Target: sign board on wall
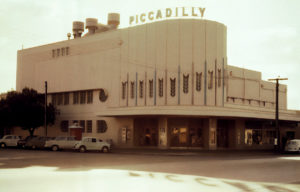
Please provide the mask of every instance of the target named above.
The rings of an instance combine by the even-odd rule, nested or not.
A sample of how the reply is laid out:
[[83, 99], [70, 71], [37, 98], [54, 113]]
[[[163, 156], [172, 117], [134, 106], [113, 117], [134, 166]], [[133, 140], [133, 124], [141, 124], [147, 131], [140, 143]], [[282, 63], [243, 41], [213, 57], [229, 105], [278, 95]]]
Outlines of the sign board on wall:
[[165, 18], [178, 17], [199, 17], [203, 18], [205, 10], [205, 8], [199, 7], [193, 7], [189, 8], [183, 7], [178, 7], [174, 8], [167, 8], [164, 10], [151, 11], [146, 13], [138, 14], [140, 15], [130, 16], [129, 19], [129, 23], [130, 25], [137, 24], [141, 24], [146, 22], [149, 21], [157, 20]]

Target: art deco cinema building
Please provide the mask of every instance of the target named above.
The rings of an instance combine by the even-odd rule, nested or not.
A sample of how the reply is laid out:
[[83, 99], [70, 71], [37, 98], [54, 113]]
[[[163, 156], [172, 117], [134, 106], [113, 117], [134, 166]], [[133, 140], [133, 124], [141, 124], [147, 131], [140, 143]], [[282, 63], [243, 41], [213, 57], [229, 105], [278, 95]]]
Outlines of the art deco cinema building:
[[[264, 149], [272, 148], [276, 133], [274, 124], [275, 110], [275, 83], [263, 81], [259, 72], [227, 65], [227, 30], [224, 24], [213, 21], [201, 19], [186, 19], [180, 18], [163, 20], [125, 28], [118, 30], [119, 14], [109, 14], [107, 25], [99, 24], [97, 19], [86, 19], [85, 27], [89, 31], [84, 33], [84, 22], [73, 22], [73, 32], [74, 38], [50, 44], [18, 51], [17, 68], [17, 91], [21, 91], [25, 87], [33, 88], [44, 94], [44, 82], [48, 81], [48, 101], [54, 104], [59, 111], [56, 123], [53, 127], [48, 127], [48, 136], [69, 135], [69, 126], [76, 122], [83, 127], [83, 136], [93, 136], [106, 140], [111, 140], [115, 146], [126, 147], [183, 148], [216, 149], [228, 148], [235, 149], [258, 148]], [[300, 116], [296, 111], [287, 110], [287, 88], [284, 84], [279, 86], [280, 129], [282, 137], [300, 138], [298, 123]], [[37, 134], [43, 135], [45, 131], [42, 127], [37, 130]], [[22, 134], [27, 134], [16, 128], [15, 132]]]

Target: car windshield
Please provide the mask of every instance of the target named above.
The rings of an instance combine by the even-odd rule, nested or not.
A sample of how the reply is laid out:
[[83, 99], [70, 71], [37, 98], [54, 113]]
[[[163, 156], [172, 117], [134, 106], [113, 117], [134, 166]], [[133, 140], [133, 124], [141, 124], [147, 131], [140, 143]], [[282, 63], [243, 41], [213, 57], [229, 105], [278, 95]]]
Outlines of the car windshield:
[[45, 137], [39, 137], [38, 140], [42, 141], [46, 139]]
[[36, 138], [38, 136], [28, 136], [23, 140], [27, 141], [33, 138]]
[[296, 141], [290, 141], [290, 143], [288, 144], [295, 145], [298, 143]]

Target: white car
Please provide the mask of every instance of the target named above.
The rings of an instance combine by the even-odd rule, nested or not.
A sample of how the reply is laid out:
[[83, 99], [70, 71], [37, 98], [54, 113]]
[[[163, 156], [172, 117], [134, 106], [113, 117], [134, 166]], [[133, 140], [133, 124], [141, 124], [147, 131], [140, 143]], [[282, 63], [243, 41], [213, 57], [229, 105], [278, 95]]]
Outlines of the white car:
[[294, 140], [290, 140], [286, 143], [285, 150], [287, 152], [299, 152], [300, 154], [300, 139], [292, 139]]
[[102, 152], [106, 153], [110, 151], [111, 149], [111, 145], [108, 143], [99, 139], [91, 137], [84, 137], [80, 142], [75, 145], [75, 149], [81, 151], [79, 152], [84, 152], [88, 150], [102, 151]]
[[18, 141], [22, 138], [20, 136], [14, 135], [6, 135], [1, 139], [0, 140], [0, 144], [1, 148], [10, 147], [16, 147], [18, 145]]
[[47, 148], [51, 148], [52, 151], [57, 151], [61, 149], [73, 149], [76, 143], [80, 142], [74, 139], [76, 138], [73, 136], [59, 136], [52, 140], [46, 141], [45, 146], [43, 147]]

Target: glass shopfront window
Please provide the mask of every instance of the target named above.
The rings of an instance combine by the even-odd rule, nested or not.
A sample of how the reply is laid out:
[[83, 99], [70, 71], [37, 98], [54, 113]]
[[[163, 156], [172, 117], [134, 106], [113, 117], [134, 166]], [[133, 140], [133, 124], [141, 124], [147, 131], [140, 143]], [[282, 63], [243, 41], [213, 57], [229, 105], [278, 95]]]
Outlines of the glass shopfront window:
[[252, 144], [259, 145], [268, 144], [272, 144], [274, 143], [274, 139], [276, 135], [276, 134], [275, 130], [271, 130], [257, 129], [246, 129], [245, 132], [245, 144], [250, 145], [254, 145]]
[[170, 145], [174, 147], [203, 147], [203, 120], [201, 119], [189, 119], [181, 118], [183, 119], [174, 118], [170, 118], [169, 120], [168, 118], [168, 123], [170, 134]]
[[186, 127], [176, 128], [178, 127], [174, 127], [172, 128], [171, 137], [171, 145], [174, 146], [182, 146], [186, 145], [187, 141], [187, 129]]
[[245, 134], [245, 144], [250, 145], [264, 145], [273, 144], [274, 142], [274, 138], [276, 137], [276, 133], [275, 128], [265, 122], [261, 121], [247, 121], [245, 125], [246, 125]]

